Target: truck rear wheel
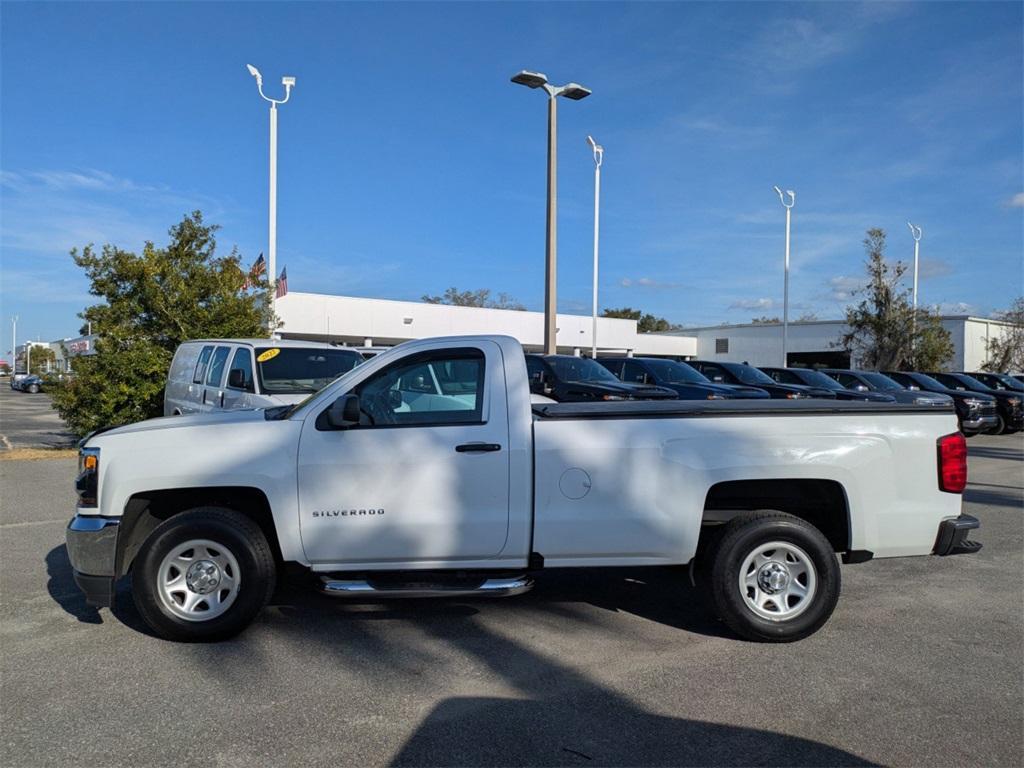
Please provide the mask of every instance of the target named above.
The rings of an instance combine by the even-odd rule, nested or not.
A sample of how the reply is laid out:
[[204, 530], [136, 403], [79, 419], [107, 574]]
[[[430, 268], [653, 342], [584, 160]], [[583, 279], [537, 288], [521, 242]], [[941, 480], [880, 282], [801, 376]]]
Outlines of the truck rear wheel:
[[190, 642], [206, 642], [226, 639], [238, 633], [252, 621], [270, 598], [275, 582], [275, 565], [271, 549], [261, 529], [247, 517], [230, 509], [215, 507], [199, 507], [171, 517], [154, 530], [141, 549], [132, 567], [132, 589], [134, 601], [145, 622], [157, 634], [166, 639]]
[[838, 600], [841, 579], [838, 561], [831, 545], [819, 530], [802, 519], [779, 511], [763, 510], [734, 517], [716, 535], [707, 555], [711, 601], [719, 617], [735, 632], [746, 639], [764, 642], [790, 642], [804, 638], [818, 630], [830, 617]]

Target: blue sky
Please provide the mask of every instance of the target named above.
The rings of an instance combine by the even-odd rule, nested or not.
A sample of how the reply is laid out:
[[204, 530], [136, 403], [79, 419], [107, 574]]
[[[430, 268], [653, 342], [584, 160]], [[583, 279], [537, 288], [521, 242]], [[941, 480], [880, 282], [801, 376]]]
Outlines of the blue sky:
[[688, 325], [736, 322], [781, 313], [783, 212], [771, 185], [796, 189], [790, 309], [836, 318], [863, 276], [863, 230], [876, 225], [889, 231], [890, 257], [912, 256], [907, 218], [924, 227], [921, 300], [951, 312], [991, 313], [1023, 293], [1022, 7], [1020, 3], [843, 4], [723, 3], [335, 4], [5, 3], [2, 8], [2, 184], [0, 336], [9, 349], [10, 315], [20, 314], [19, 340], [74, 335], [89, 287], [66, 253], [90, 242], [139, 249], [146, 238], [164, 243], [167, 228], [194, 207], [223, 227], [219, 241], [225, 251], [237, 245], [248, 263], [266, 246], [267, 114], [244, 64], [258, 65], [272, 94], [285, 74], [299, 78], [292, 100], [280, 112], [278, 267], [287, 266], [290, 289], [414, 300], [452, 286], [501, 290], [540, 310], [543, 297], [545, 158], [545, 105], [542, 96], [507, 81], [522, 67], [544, 71], [556, 82], [576, 80], [594, 89], [591, 99], [560, 103], [559, 302], [562, 311], [588, 313], [590, 302], [593, 163], [584, 138], [590, 132], [607, 148], [603, 170], [601, 306], [634, 306]]

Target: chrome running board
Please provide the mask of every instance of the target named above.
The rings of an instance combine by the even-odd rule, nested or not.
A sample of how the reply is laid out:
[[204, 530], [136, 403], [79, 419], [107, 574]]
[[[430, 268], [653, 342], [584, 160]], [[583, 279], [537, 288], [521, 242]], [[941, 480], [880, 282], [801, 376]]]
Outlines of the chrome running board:
[[481, 581], [477, 586], [455, 585], [447, 586], [443, 584], [431, 585], [418, 583], [414, 586], [403, 586], [399, 584], [392, 586], [380, 585], [376, 586], [366, 579], [337, 579], [326, 575], [321, 577], [321, 591], [328, 595], [346, 598], [417, 598], [440, 597], [506, 597], [518, 595], [529, 591], [533, 586], [533, 580], [525, 575], [508, 578], [491, 578]]

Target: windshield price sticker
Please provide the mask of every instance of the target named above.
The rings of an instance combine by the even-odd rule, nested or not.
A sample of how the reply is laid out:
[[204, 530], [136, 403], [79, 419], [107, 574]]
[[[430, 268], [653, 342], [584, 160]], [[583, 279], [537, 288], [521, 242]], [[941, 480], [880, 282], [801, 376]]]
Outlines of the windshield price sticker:
[[273, 348], [267, 350], [260, 354], [257, 358], [257, 362], [262, 363], [270, 360], [277, 356], [281, 352], [280, 348]]

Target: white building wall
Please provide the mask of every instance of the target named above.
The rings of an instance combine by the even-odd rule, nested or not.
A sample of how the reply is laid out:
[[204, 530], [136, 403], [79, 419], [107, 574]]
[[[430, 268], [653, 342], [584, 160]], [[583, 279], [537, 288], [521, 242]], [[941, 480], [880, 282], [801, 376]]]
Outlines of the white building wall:
[[[543, 348], [543, 313], [467, 307], [295, 292], [291, 292], [276, 301], [276, 311], [284, 324], [280, 331], [281, 337], [340, 342], [358, 345], [391, 345], [415, 338], [471, 334], [500, 334], [512, 336], [530, 350]], [[598, 350], [667, 355], [694, 356], [696, 348], [695, 338], [637, 333], [635, 321], [609, 318], [598, 318]], [[558, 351], [571, 353], [576, 349], [590, 350], [591, 345], [592, 317], [558, 314], [556, 323]]]
[[[782, 326], [758, 324], [687, 329], [675, 333], [691, 335], [696, 338], [696, 357], [700, 359], [750, 363], [755, 366], [777, 366], [782, 364]], [[987, 339], [1000, 337], [1006, 332], [1007, 324], [997, 320], [960, 316], [942, 317], [942, 324], [950, 333], [955, 351], [947, 367], [952, 370], [978, 371], [987, 359]], [[833, 346], [847, 329], [843, 321], [812, 321], [791, 323], [788, 332], [788, 349], [790, 353], [813, 352], [834, 352], [839, 350]], [[716, 339], [729, 339], [729, 353], [716, 353]], [[857, 368], [860, 361], [853, 359], [850, 363]]]

